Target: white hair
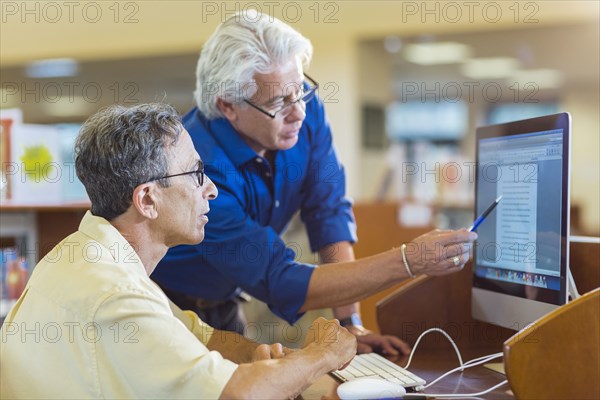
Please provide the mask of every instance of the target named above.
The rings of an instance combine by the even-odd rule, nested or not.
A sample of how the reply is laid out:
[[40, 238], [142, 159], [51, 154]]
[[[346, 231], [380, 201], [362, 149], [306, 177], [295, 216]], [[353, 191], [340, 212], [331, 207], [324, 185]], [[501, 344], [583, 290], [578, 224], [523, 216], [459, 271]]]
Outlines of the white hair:
[[196, 69], [196, 89], [194, 96], [198, 108], [209, 120], [224, 116], [216, 105], [219, 98], [232, 103], [238, 103], [252, 96], [257, 88], [253, 77], [255, 73], [266, 74], [273, 72], [276, 68], [289, 62], [299, 60], [306, 69], [310, 63], [313, 50], [311, 42], [294, 29], [276, 18], [253, 10], [246, 10], [233, 15], [220, 24], [202, 48]]

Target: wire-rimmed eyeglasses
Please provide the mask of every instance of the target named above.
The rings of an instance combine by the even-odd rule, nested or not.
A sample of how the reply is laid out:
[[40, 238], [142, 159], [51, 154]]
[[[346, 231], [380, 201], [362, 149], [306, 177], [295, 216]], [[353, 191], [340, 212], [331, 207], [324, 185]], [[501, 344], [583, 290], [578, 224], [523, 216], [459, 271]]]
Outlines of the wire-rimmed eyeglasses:
[[300, 92], [295, 99], [288, 100], [282, 99], [283, 104], [274, 111], [270, 112], [253, 103], [246, 99], [242, 100], [246, 103], [255, 109], [268, 116], [273, 119], [277, 116], [278, 113], [285, 113], [282, 115], [287, 115], [292, 111], [292, 106], [300, 101], [304, 103], [308, 103], [314, 96], [319, 86], [319, 85], [316, 81], [306, 74], [304, 74], [305, 78], [306, 78], [305, 82], [308, 84], [308, 88], [305, 89], [303, 84]]

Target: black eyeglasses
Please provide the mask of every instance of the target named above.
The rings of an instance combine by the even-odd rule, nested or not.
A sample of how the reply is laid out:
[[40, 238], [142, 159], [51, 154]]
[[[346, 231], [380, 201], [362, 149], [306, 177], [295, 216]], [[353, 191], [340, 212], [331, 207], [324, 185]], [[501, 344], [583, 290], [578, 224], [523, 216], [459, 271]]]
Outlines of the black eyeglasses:
[[259, 106], [245, 99], [243, 101], [255, 109], [268, 116], [273, 119], [280, 113], [285, 116], [289, 115], [292, 110], [292, 106], [300, 101], [304, 103], [308, 103], [314, 96], [319, 86], [319, 84], [309, 76], [307, 74], [303, 74], [308, 81], [307, 83], [309, 87], [306, 90], [302, 84], [301, 91], [295, 99], [289, 100], [282, 99], [283, 105], [278, 108], [273, 112], [270, 112], [265, 110]]
[[175, 177], [194, 174], [197, 180], [199, 187], [202, 187], [204, 183], [205, 178], [204, 167], [202, 162], [200, 162], [197, 170], [185, 172], [177, 174], [169, 175], [150, 179], [148, 182]]

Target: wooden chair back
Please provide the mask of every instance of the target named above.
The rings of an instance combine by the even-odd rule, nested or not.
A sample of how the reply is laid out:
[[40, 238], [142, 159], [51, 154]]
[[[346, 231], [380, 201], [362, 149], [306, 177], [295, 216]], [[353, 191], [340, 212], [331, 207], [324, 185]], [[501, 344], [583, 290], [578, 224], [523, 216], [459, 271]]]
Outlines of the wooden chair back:
[[600, 287], [546, 315], [528, 328], [522, 330], [504, 343], [504, 361], [506, 374], [516, 399], [600, 399]]

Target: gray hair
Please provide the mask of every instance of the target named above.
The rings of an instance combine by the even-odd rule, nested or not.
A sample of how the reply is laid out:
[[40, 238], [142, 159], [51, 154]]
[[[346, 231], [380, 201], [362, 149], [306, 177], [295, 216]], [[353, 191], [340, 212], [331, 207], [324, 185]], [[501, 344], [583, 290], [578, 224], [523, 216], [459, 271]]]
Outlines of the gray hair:
[[[124, 213], [132, 204], [133, 191], [138, 185], [168, 174], [169, 166], [165, 152], [166, 147], [175, 143], [182, 131], [181, 119], [175, 109], [168, 104], [156, 103], [127, 107], [115, 105], [102, 109], [86, 121], [82, 127], [75, 143], [75, 162], [77, 175], [85, 187], [92, 204], [90, 209], [94, 215], [110, 220]], [[168, 186], [168, 180], [158, 180], [162, 187]]]
[[238, 103], [254, 95], [257, 89], [253, 77], [255, 73], [267, 74], [272, 72], [278, 67], [296, 58], [302, 62], [303, 67], [307, 68], [311, 61], [313, 49], [310, 41], [293, 28], [274, 17], [250, 9], [234, 14], [217, 27], [202, 49], [197, 66], [195, 100], [200, 110], [209, 120], [224, 116], [216, 105], [219, 98], [232, 103]]

